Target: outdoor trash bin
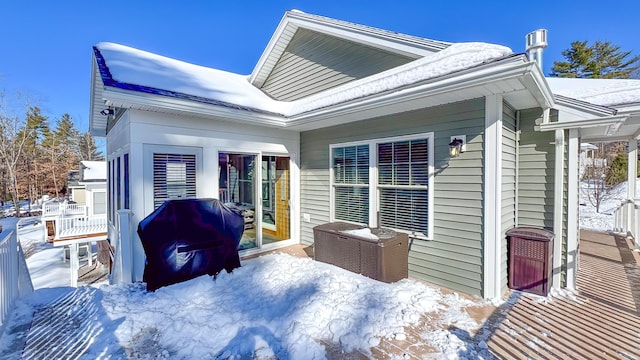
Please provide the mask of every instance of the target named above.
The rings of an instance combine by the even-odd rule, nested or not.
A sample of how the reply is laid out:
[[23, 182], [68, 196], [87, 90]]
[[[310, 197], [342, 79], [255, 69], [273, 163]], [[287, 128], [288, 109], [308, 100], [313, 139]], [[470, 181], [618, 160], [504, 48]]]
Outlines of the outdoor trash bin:
[[553, 243], [554, 236], [553, 232], [541, 228], [527, 227], [517, 227], [506, 232], [506, 234], [509, 239], [509, 286], [511, 289], [520, 290], [543, 296], [547, 296], [551, 286], [553, 265], [551, 247]]
[[339, 222], [333, 222], [314, 227], [314, 252], [315, 260], [331, 264], [353, 272], [358, 273], [373, 279], [389, 283], [408, 277], [408, 235], [388, 229], [380, 228], [370, 229], [371, 234], [375, 235], [377, 239], [364, 237], [354, 234], [344, 233], [351, 230], [368, 229], [358, 225]]

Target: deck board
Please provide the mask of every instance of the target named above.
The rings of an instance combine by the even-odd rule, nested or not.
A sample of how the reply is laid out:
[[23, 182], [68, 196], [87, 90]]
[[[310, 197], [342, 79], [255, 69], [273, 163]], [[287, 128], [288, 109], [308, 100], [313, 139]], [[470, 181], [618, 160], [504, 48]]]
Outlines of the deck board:
[[[546, 298], [518, 291], [511, 291], [506, 294], [505, 302], [482, 317], [485, 321], [479, 330], [462, 338], [470, 349], [488, 348], [492, 356], [499, 359], [640, 359], [640, 267], [637, 256], [623, 237], [583, 231], [581, 235], [580, 254], [580, 266], [577, 279], [578, 292], [572, 293], [564, 291]], [[411, 359], [442, 358], [437, 349], [422, 340], [425, 332], [436, 331], [427, 315], [418, 326], [406, 329], [406, 340], [381, 339], [380, 344], [371, 350], [371, 356], [357, 351], [345, 351], [337, 344], [326, 343], [328, 358], [363, 359], [373, 357], [377, 359]], [[42, 314], [37, 314], [27, 337], [25, 354], [39, 358], [37, 354], [69, 355], [59, 350], [82, 352], [74, 345], [74, 351], [65, 345], [55, 349], [45, 344], [42, 339], [36, 336], [39, 327], [56, 325], [56, 312], [47, 307]], [[299, 244], [288, 248], [279, 250], [299, 256], [313, 256]], [[47, 339], [47, 343], [70, 344], [69, 338]], [[474, 358], [475, 353], [461, 351], [458, 358]], [[462, 335], [454, 329], [448, 329], [453, 337]], [[69, 306], [54, 305], [67, 312]]]
[[487, 343], [492, 354], [497, 358], [521, 359], [534, 358], [571, 359], [640, 359], [640, 267], [627, 240], [623, 236], [581, 231], [580, 266], [577, 279], [577, 290], [576, 294], [562, 293], [545, 298], [521, 292], [511, 292], [510, 296], [518, 299], [505, 309], [504, 315], [495, 314], [485, 325], [492, 333]]

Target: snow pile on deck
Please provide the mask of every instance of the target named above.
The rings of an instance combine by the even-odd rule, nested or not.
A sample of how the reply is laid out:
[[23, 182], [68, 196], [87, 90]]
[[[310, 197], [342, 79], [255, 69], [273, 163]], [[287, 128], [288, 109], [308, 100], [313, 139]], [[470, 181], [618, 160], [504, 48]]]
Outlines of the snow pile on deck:
[[113, 79], [121, 83], [132, 84], [213, 100], [269, 112], [290, 116], [382, 92], [395, 89], [418, 82], [435, 78], [472, 67], [504, 57], [513, 53], [510, 48], [498, 45], [476, 42], [454, 44], [443, 50], [406, 64], [332, 89], [315, 95], [291, 102], [274, 101], [260, 90], [249, 83], [248, 77], [224, 71], [196, 65], [113, 43], [102, 42], [96, 45], [105, 61]]
[[[86, 325], [94, 330], [80, 334], [89, 346], [82, 358], [105, 358], [106, 354], [121, 354], [123, 347], [130, 358], [167, 358], [190, 359], [241, 358], [322, 359], [327, 356], [325, 346], [336, 346], [346, 352], [356, 350], [366, 353], [383, 338], [405, 340], [404, 327], [417, 323], [427, 312], [433, 312], [428, 323], [444, 330], [426, 341], [447, 354], [475, 352], [473, 344], [456, 338], [456, 334], [445, 330], [454, 327], [473, 334], [480, 326], [464, 311], [464, 307], [483, 304], [481, 300], [473, 302], [455, 294], [443, 295], [439, 290], [412, 280], [404, 280], [391, 284], [382, 283], [323, 263], [282, 254], [273, 254], [246, 261], [231, 274], [221, 273], [215, 280], [205, 275], [189, 281], [164, 287], [152, 293], [145, 292], [144, 284], [102, 286], [89, 301], [83, 299], [83, 307], [91, 310]], [[73, 296], [73, 288], [39, 289], [32, 297], [22, 300], [15, 318], [24, 320], [42, 304], [53, 302], [52, 296]], [[0, 348], [5, 343], [13, 338], [0, 339]], [[60, 289], [68, 289], [68, 294], [60, 294]]]
[[553, 93], [564, 96], [599, 105], [616, 105], [640, 102], [640, 80], [626, 79], [585, 79], [563, 78], [546, 78]]

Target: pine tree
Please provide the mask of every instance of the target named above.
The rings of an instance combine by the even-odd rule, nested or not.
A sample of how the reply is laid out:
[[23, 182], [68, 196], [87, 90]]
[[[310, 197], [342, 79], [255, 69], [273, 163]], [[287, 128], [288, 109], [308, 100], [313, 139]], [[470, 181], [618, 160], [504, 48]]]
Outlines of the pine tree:
[[94, 139], [89, 132], [84, 132], [86, 133], [80, 135], [78, 142], [78, 157], [82, 160], [86, 160], [99, 161], [104, 160], [104, 156], [98, 149], [95, 143]]
[[621, 79], [630, 78], [637, 75], [640, 68], [637, 64], [640, 60], [640, 55], [631, 57], [631, 51], [623, 51], [620, 46], [612, 44], [610, 41], [597, 41], [591, 46], [585, 41], [573, 41], [569, 49], [563, 50], [562, 55], [567, 61], [555, 61], [552, 67], [551, 76], [559, 77], [578, 78], [590, 78]]
[[40, 193], [39, 187], [44, 181], [46, 175], [42, 168], [45, 163], [41, 161], [43, 154], [43, 150], [41, 144], [44, 138], [50, 131], [47, 117], [43, 115], [38, 107], [31, 107], [27, 110], [25, 127], [18, 136], [25, 136], [25, 143], [21, 161], [18, 163], [20, 168], [19, 172], [21, 176], [18, 182], [20, 196], [33, 200], [39, 197]]
[[[628, 168], [628, 154], [625, 152], [620, 152], [616, 157], [607, 170], [606, 174], [605, 181], [608, 186], [614, 186], [619, 184], [627, 180]], [[640, 165], [637, 169], [636, 177], [638, 177], [638, 172], [640, 172]]]
[[50, 173], [50, 178], [52, 182], [51, 191], [54, 192], [56, 197], [60, 196], [59, 192], [65, 187], [67, 175], [69, 170], [77, 168], [79, 163], [78, 150], [78, 142], [79, 134], [69, 114], [64, 114], [56, 122], [55, 130], [51, 132], [44, 142], [44, 147], [49, 157]]

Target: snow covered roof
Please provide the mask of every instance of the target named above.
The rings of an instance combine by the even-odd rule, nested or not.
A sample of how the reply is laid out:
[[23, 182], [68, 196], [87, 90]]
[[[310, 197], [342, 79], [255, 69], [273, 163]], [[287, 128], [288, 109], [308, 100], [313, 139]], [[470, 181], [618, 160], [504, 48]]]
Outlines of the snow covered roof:
[[512, 51], [505, 46], [475, 42], [454, 44], [441, 51], [392, 69], [299, 100], [288, 102], [273, 100], [257, 88], [250, 84], [247, 76], [192, 64], [118, 44], [103, 42], [94, 47], [97, 62], [104, 85], [129, 90], [178, 98], [246, 110], [290, 116], [393, 89], [467, 69], [511, 55]]
[[640, 103], [640, 80], [624, 79], [600, 79], [566, 78], [550, 77], [546, 79], [553, 93], [559, 95], [576, 99], [594, 104], [608, 106], [613, 106], [627, 104]]
[[105, 161], [81, 161], [82, 169], [82, 182], [93, 181], [106, 181], [107, 178], [106, 163]]
[[[104, 109], [116, 110], [115, 117], [130, 108], [170, 113], [222, 118], [231, 121], [303, 131], [402, 112], [496, 94], [503, 94], [504, 99], [516, 108], [553, 107], [553, 96], [544, 80], [544, 74], [523, 54], [515, 54], [507, 47], [482, 42], [449, 43], [421, 38], [290, 10], [283, 19], [287, 25], [283, 28], [282, 21], [251, 75], [242, 75], [189, 63], [118, 44], [103, 42], [95, 44], [92, 68], [90, 133], [95, 136], [106, 136], [110, 116]], [[398, 54], [416, 60], [327, 88], [316, 88], [305, 97], [279, 101], [271, 97], [260, 89], [261, 80], [279, 58], [278, 50], [293, 37], [290, 26], [295, 26], [375, 49]]]

